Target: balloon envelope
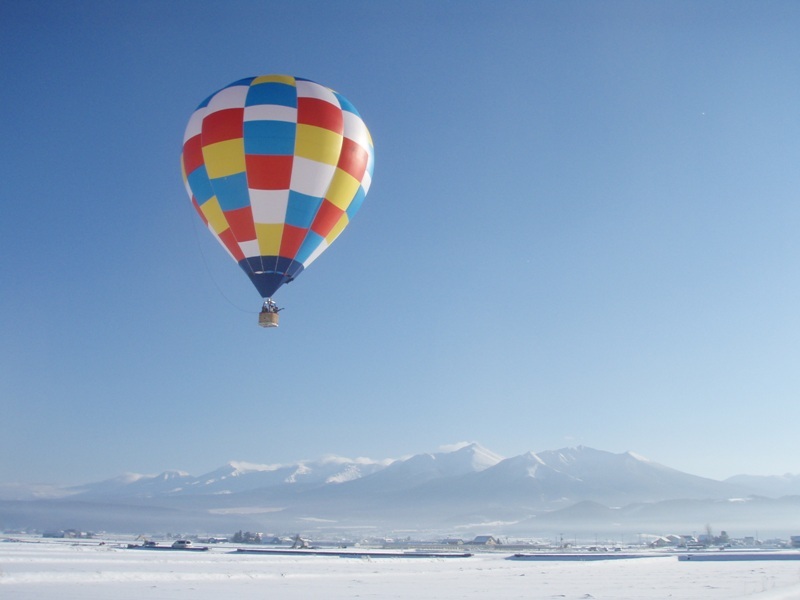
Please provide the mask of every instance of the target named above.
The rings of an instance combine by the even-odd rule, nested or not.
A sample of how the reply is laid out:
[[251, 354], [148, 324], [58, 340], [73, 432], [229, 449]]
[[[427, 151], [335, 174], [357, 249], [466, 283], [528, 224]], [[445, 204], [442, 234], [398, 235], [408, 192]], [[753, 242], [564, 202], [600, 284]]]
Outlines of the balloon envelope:
[[374, 162], [374, 148], [368, 129], [352, 104], [335, 91], [308, 80], [282, 75], [269, 75], [243, 79], [221, 89], [201, 103], [190, 118], [185, 134], [181, 160], [184, 183], [195, 208], [212, 233], [247, 274], [263, 298], [271, 297], [280, 286], [293, 280], [334, 241], [358, 211], [370, 186]]

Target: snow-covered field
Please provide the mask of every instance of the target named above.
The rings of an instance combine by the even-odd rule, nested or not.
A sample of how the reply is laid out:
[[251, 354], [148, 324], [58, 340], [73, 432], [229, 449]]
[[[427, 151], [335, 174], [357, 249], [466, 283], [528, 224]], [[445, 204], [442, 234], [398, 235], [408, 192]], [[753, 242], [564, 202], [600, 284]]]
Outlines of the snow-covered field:
[[741, 598], [784, 600], [800, 598], [800, 561], [742, 561], [708, 562], [679, 561], [674, 555], [586, 562], [509, 561], [510, 552], [480, 553], [468, 558], [346, 558], [322, 556], [288, 556], [236, 554], [232, 548], [215, 547], [206, 552], [130, 550], [115, 542], [52, 540], [29, 540], [0, 542], [0, 597], [4, 600], [129, 600], [148, 598], [163, 600], [191, 598], [197, 600], [276, 598], [288, 600], [367, 598], [429, 600], [468, 599], [602, 599], [617, 600], [677, 598], [703, 600]]

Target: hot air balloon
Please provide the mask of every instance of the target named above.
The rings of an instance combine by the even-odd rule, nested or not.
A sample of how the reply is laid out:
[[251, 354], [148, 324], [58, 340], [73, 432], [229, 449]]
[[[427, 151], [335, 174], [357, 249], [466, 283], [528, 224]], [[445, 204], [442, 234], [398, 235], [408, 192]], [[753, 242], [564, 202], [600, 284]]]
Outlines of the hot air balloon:
[[374, 150], [370, 133], [355, 107], [339, 93], [317, 83], [288, 75], [268, 75], [241, 79], [217, 91], [196, 108], [186, 128], [181, 159], [183, 179], [192, 204], [211, 232], [247, 275], [264, 300], [259, 319], [261, 326], [277, 327], [279, 309], [271, 297], [283, 285], [292, 281], [339, 236], [359, 209], [370, 187], [374, 163]]

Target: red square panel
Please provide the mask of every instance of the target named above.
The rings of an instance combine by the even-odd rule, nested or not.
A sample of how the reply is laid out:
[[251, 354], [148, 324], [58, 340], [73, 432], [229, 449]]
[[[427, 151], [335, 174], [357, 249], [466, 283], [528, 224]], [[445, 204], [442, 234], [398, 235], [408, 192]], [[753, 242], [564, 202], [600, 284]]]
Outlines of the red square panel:
[[280, 256], [293, 259], [296, 255], [300, 247], [306, 236], [307, 231], [306, 229], [293, 226], [286, 224], [284, 227], [281, 241], [280, 252]]
[[235, 108], [233, 109], [225, 109], [214, 112], [208, 115], [203, 119], [202, 128], [202, 144], [205, 146], [218, 142], [233, 139], [238, 139], [243, 137], [243, 128], [244, 108]]
[[205, 163], [202, 155], [201, 136], [197, 135], [187, 140], [183, 148], [183, 154], [184, 168], [187, 176]]
[[224, 245], [233, 255], [237, 262], [244, 259], [244, 255], [239, 246], [230, 228], [223, 231], [219, 236]]
[[297, 124], [304, 124], [316, 126], [342, 134], [343, 130], [343, 118], [341, 109], [326, 101], [315, 98], [300, 97], [298, 99]]
[[327, 236], [339, 220], [344, 211], [337, 207], [327, 200], [324, 200], [312, 224], [311, 230], [323, 237]]
[[284, 190], [290, 187], [293, 159], [293, 155], [245, 155], [248, 187], [252, 189], [269, 190]]
[[253, 222], [252, 211], [250, 206], [224, 212], [226, 218], [235, 237], [238, 242], [248, 241], [256, 239], [256, 234]]
[[337, 167], [351, 175], [360, 182], [362, 180], [368, 164], [368, 154], [366, 150], [358, 144], [351, 140], [345, 137], [343, 140], [343, 144]]

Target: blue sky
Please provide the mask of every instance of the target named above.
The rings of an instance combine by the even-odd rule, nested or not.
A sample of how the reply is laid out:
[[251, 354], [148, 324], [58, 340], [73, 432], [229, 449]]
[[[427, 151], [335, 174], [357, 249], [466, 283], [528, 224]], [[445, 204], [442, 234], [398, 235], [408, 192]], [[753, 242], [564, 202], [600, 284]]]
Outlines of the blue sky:
[[[0, 132], [5, 218], [0, 221], [0, 404], [0, 481], [87, 482], [121, 474], [180, 469], [199, 475], [233, 459], [274, 464], [331, 454], [385, 458], [436, 450], [440, 444], [474, 440], [505, 456], [582, 444], [615, 452], [631, 450], [669, 466], [709, 477], [800, 472], [800, 240], [800, 112], [800, 6], [795, 2], [202, 2], [5, 2], [0, 9], [3, 91]], [[260, 296], [192, 212], [181, 181], [179, 157], [185, 124], [197, 104], [213, 91], [244, 76], [283, 72], [311, 79], [340, 91], [356, 105], [375, 138], [376, 164], [372, 188], [354, 222], [325, 254], [275, 297], [285, 308], [277, 331], [256, 326]]]

